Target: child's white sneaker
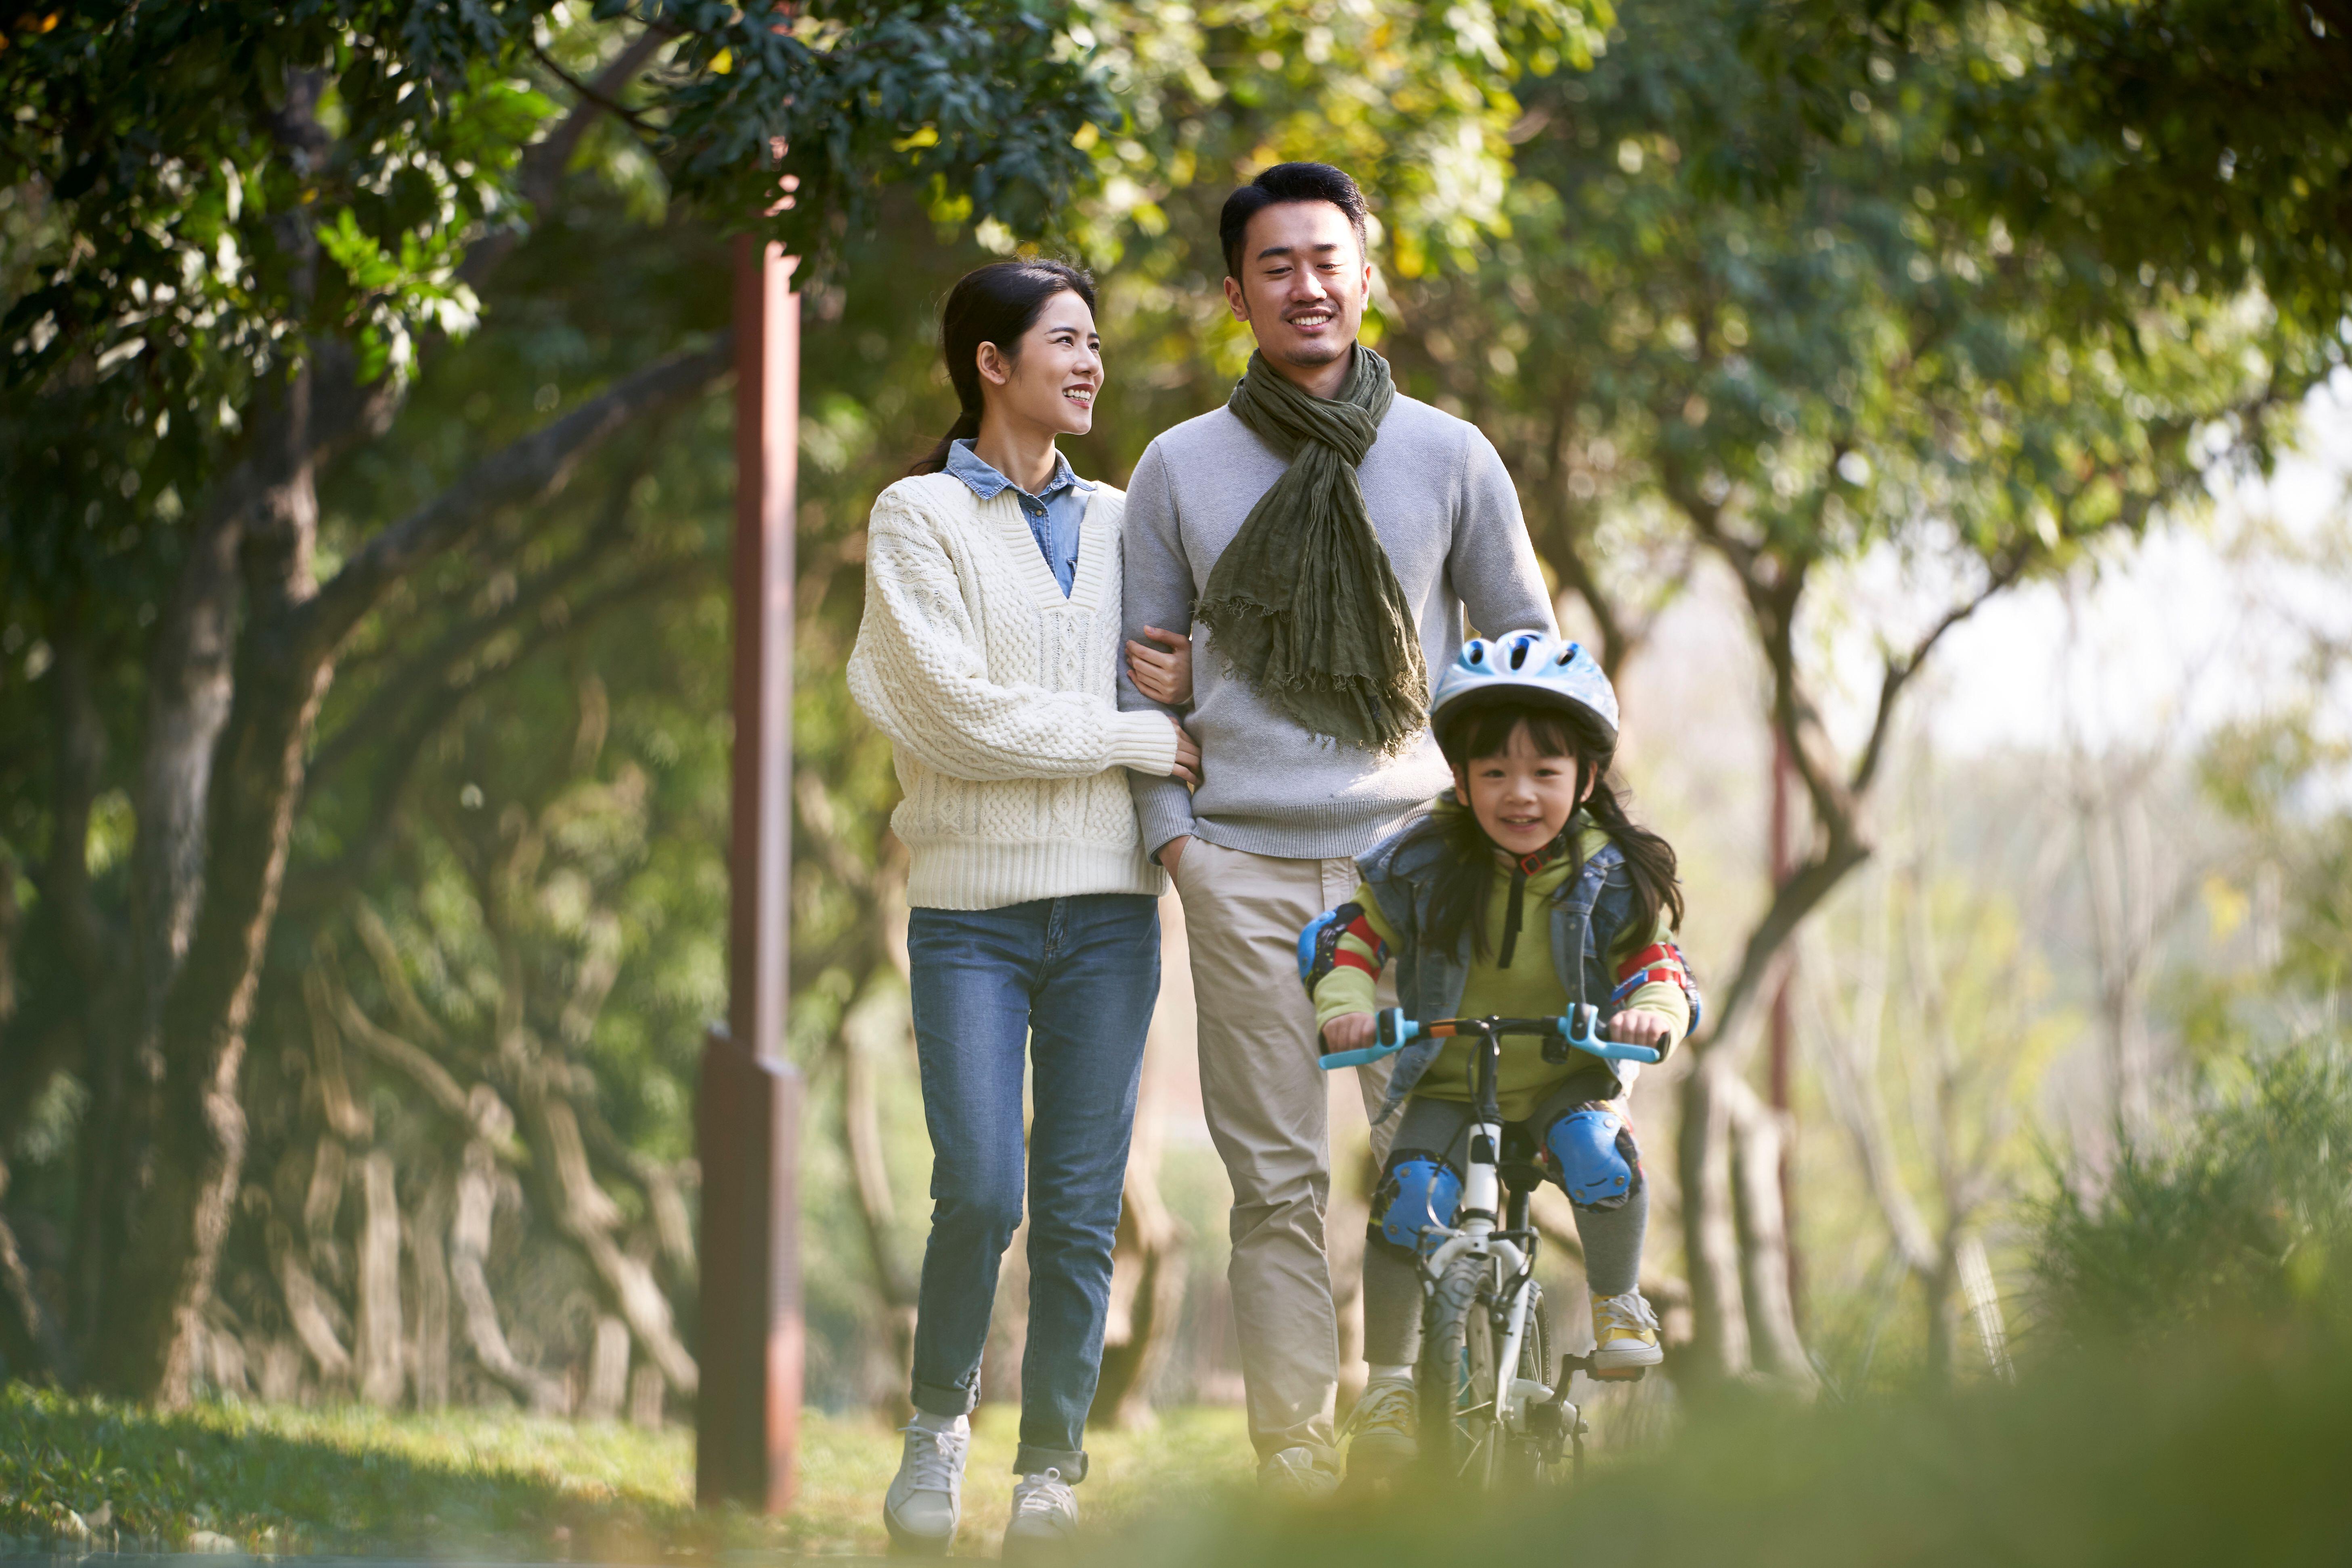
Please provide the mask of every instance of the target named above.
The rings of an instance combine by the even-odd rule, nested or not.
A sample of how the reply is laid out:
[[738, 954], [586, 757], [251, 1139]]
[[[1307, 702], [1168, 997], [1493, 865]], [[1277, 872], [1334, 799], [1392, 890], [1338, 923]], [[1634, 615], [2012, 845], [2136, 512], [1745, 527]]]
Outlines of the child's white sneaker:
[[1003, 1544], [1002, 1556], [1004, 1561], [1034, 1560], [1050, 1556], [1075, 1535], [1079, 1522], [1073, 1488], [1063, 1480], [1059, 1468], [1050, 1468], [1039, 1474], [1023, 1476], [1014, 1488], [1012, 1511]]
[[1369, 1379], [1348, 1423], [1347, 1467], [1349, 1479], [1381, 1479], [1411, 1465], [1417, 1453], [1415, 1384], [1410, 1376], [1384, 1375]]
[[970, 1443], [970, 1427], [967, 1416], [943, 1417], [918, 1410], [906, 1427], [901, 1462], [885, 1495], [885, 1521], [895, 1555], [945, 1555], [952, 1542], [960, 1519], [961, 1486]]
[[1659, 1327], [1654, 1312], [1637, 1289], [1616, 1296], [1592, 1296], [1592, 1316], [1597, 1343], [1591, 1360], [1595, 1374], [1644, 1368], [1660, 1364], [1664, 1359], [1658, 1338]]

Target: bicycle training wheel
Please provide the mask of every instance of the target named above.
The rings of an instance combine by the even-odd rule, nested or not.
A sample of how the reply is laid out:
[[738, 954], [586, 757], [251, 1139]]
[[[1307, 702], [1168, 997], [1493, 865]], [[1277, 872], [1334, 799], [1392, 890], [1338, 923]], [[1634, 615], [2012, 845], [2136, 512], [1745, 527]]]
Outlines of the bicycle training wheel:
[[1495, 1399], [1497, 1346], [1493, 1310], [1496, 1298], [1494, 1264], [1486, 1258], [1457, 1258], [1424, 1299], [1422, 1350], [1415, 1378], [1419, 1411], [1417, 1444], [1422, 1468], [1433, 1480], [1484, 1487], [1494, 1481], [1500, 1458], [1501, 1432]]

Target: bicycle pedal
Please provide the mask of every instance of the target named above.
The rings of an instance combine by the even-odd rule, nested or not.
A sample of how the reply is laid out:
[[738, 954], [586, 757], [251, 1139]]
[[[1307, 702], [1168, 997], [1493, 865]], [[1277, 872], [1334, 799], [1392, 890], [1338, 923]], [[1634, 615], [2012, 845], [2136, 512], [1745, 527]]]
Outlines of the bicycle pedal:
[[1627, 1367], [1591, 1371], [1587, 1374], [1595, 1381], [1616, 1382], [1639, 1382], [1644, 1377], [1649, 1368], [1645, 1366]]

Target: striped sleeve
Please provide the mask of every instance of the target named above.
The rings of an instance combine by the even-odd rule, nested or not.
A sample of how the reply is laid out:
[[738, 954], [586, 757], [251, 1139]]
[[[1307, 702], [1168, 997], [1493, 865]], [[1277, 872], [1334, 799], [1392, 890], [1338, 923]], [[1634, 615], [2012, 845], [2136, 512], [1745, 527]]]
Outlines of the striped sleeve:
[[1364, 910], [1345, 931], [1333, 954], [1333, 968], [1317, 984], [1314, 994], [1318, 1031], [1336, 1017], [1354, 1013], [1375, 1012], [1377, 981], [1389, 958], [1393, 933], [1381, 915], [1368, 887], [1360, 884], [1351, 900]]
[[1618, 1010], [1638, 1009], [1665, 1017], [1673, 1027], [1666, 1047], [1669, 1051], [1685, 1037], [1692, 1022], [1686, 968], [1667, 917], [1663, 910], [1650, 944], [1620, 961], [1615, 972], [1616, 985], [1611, 1000]]

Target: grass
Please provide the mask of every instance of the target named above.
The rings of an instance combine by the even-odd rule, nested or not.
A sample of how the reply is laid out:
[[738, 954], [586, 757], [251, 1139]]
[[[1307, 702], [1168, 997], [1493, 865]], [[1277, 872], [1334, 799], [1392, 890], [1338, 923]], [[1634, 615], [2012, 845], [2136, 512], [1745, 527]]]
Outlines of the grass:
[[[896, 1462], [899, 1439], [875, 1419], [805, 1415], [799, 1507], [784, 1521], [693, 1510], [691, 1435], [476, 1411], [397, 1415], [355, 1407], [204, 1406], [173, 1415], [17, 1387], [0, 1388], [0, 1552], [98, 1548], [355, 1553], [404, 1556], [652, 1562], [753, 1551], [838, 1553], [881, 1552], [878, 1500]], [[1148, 1432], [1089, 1434], [1093, 1470], [1080, 1495], [1090, 1520], [1116, 1527], [1151, 1509], [1197, 1505], [1249, 1479], [1248, 1449], [1238, 1411], [1171, 1412]], [[992, 1405], [979, 1413], [967, 1489], [963, 1551], [992, 1555], [1009, 1506], [1015, 1416]]]
[[1885, 1396], [1808, 1409], [1760, 1399], [1693, 1416], [1664, 1451], [1606, 1468], [1582, 1487], [1464, 1507], [1413, 1499], [1290, 1516], [1246, 1510], [1167, 1517], [1092, 1560], [1139, 1568], [1366, 1568], [1370, 1564], [1576, 1564], [1592, 1568], [2214, 1568], [2214, 1564], [2339, 1565], [2352, 1561], [2352, 1488], [2344, 1483], [2345, 1455], [2352, 1452], [2352, 1352], [2318, 1337], [2185, 1345], [2176, 1356], [2101, 1355], [2040, 1366], [2015, 1388], [1986, 1384], [1959, 1394]]
[[[2352, 1444], [2352, 1068], [2340, 1050], [2313, 1050], [2255, 1063], [2241, 1093], [2213, 1099], [2163, 1150], [2122, 1160], [2097, 1194], [2061, 1192], [2042, 1212], [2034, 1239], [2037, 1331], [2025, 1336], [2018, 1383], [1802, 1406], [1723, 1391], [1693, 1400], [1670, 1439], [1616, 1456], [1580, 1489], [1469, 1502], [1416, 1493], [1283, 1512], [1256, 1500], [1238, 1411], [1175, 1412], [1150, 1432], [1095, 1436], [1096, 1473], [1080, 1494], [1097, 1537], [1084, 1560], [1127, 1568], [1366, 1568], [1371, 1564], [1553, 1562], [1645, 1568], [1684, 1565], [2152, 1568], [2352, 1563], [2352, 1492], [2342, 1475]], [[648, 1563], [782, 1552], [877, 1552], [877, 1506], [898, 1450], [896, 1436], [874, 1420], [806, 1418], [801, 1507], [783, 1521], [693, 1510], [689, 1437], [473, 1412], [433, 1415], [216, 1405], [171, 1416], [21, 1389], [0, 1389], [0, 1552], [110, 1545]], [[992, 1555], [1008, 1502], [1013, 1415], [990, 1405], [977, 1424], [963, 1551]]]

